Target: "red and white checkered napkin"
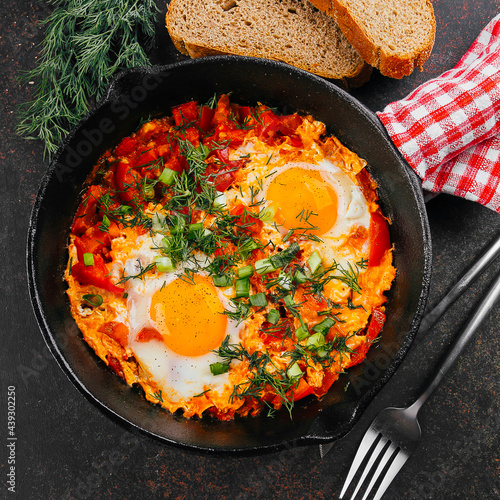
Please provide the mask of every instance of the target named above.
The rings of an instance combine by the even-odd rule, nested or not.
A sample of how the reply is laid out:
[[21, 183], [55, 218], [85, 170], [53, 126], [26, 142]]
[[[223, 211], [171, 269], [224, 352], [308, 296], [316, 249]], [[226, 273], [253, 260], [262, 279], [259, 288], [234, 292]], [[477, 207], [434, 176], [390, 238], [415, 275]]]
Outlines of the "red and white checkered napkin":
[[478, 202], [500, 213], [500, 13], [484, 28], [475, 42], [454, 68], [420, 86], [404, 99], [390, 104], [378, 115], [395, 144], [410, 165], [423, 180], [423, 189], [434, 192], [445, 192]]

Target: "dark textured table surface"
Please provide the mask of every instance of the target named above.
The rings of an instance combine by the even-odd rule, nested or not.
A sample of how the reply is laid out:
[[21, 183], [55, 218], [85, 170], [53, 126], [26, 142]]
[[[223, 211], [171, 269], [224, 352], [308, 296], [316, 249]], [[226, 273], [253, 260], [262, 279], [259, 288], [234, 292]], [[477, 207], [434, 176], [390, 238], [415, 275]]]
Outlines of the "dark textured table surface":
[[[411, 402], [463, 323], [500, 266], [495, 263], [426, 336], [417, 340], [397, 372], [376, 398], [350, 434], [337, 442], [323, 461], [316, 446], [288, 447], [282, 450], [249, 456], [216, 456], [166, 444], [126, 428], [106, 416], [86, 400], [68, 380], [46, 348], [33, 314], [28, 292], [25, 265], [25, 244], [30, 212], [40, 182], [47, 168], [40, 143], [25, 140], [14, 134], [16, 106], [30, 97], [30, 86], [17, 81], [21, 72], [35, 66], [43, 30], [40, 22], [52, 9], [39, 1], [3, 0], [0, 4], [0, 158], [1, 276], [0, 451], [1, 497], [26, 499], [73, 498], [170, 498], [307, 499], [336, 498], [364, 432], [377, 412], [388, 405], [402, 406]], [[500, 309], [491, 314], [447, 378], [419, 413], [424, 438], [386, 494], [386, 499], [487, 499], [500, 498], [500, 441], [499, 333]], [[368, 84], [352, 93], [374, 111], [404, 96], [419, 84], [453, 66], [499, 9], [497, 0], [434, 0], [437, 28], [436, 44], [423, 72], [417, 72], [398, 82], [375, 73]], [[500, 233], [500, 215], [474, 203], [442, 195], [430, 201], [427, 206], [433, 242], [433, 271], [429, 302], [436, 303], [485, 246]], [[162, 10], [158, 17], [157, 45], [152, 55], [154, 63], [165, 63], [184, 58], [175, 52], [161, 23], [166, 7], [158, 3]], [[13, 455], [7, 445], [7, 394], [10, 386], [15, 387], [17, 441]], [[8, 458], [16, 460], [16, 494], [7, 491]]]

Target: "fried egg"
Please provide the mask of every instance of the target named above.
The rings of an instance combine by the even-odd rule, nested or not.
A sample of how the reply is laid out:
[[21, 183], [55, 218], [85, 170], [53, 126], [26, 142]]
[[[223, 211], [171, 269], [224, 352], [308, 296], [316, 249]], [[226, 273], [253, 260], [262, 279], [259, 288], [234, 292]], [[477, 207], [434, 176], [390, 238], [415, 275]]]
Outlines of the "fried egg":
[[283, 227], [286, 231], [299, 227], [311, 227], [310, 233], [316, 235], [321, 238], [338, 239], [349, 234], [354, 225], [369, 228], [370, 214], [366, 201], [359, 187], [338, 167], [328, 160], [324, 159], [316, 165], [304, 162], [288, 162], [282, 167], [267, 174], [263, 189], [264, 199], [271, 205], [278, 207], [283, 217]]
[[[367, 257], [367, 248], [354, 249], [348, 243], [351, 235], [363, 230], [367, 235], [371, 219], [370, 208], [360, 187], [349, 174], [316, 150], [313, 154], [306, 152], [297, 160], [291, 160], [275, 150], [263, 149], [262, 143], [256, 144], [249, 141], [239, 152], [241, 157], [247, 158], [247, 165], [238, 190], [228, 195], [228, 199], [240, 200], [248, 205], [259, 204], [261, 210], [265, 207], [270, 208], [275, 215], [274, 219], [267, 223], [266, 228], [271, 240], [278, 241], [289, 231], [311, 235], [310, 253], [316, 250], [322, 255], [324, 264], [329, 267], [335, 263], [346, 266], [348, 262], [355, 262]], [[279, 231], [274, 238], [271, 233]], [[348, 289], [338, 284], [340, 289]]]
[[[231, 343], [237, 344], [242, 327], [222, 312], [231, 309], [230, 298], [235, 295], [233, 287], [221, 289], [214, 286], [211, 278], [202, 271], [188, 277], [184, 272], [190, 263], [183, 263], [174, 272], [147, 274], [141, 279], [132, 279], [126, 282], [127, 299], [126, 303], [129, 334], [129, 346], [143, 369], [169, 399], [174, 402], [187, 399], [200, 394], [209, 389], [221, 393], [228, 382], [228, 372], [215, 376], [210, 372], [210, 365], [221, 360], [214, 352], [228, 335]], [[159, 254], [157, 250], [160, 234], [152, 238], [147, 234], [137, 238], [135, 250], [129, 251], [124, 265], [125, 275], [137, 275], [138, 269], [147, 267]], [[208, 262], [206, 256], [198, 255], [198, 263], [204, 259]]]

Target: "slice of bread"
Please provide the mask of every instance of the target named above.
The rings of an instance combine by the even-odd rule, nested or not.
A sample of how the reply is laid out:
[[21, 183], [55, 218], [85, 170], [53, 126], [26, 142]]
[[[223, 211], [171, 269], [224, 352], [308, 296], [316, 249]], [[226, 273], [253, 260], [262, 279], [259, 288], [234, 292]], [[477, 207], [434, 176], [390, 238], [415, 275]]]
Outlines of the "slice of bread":
[[167, 29], [174, 44], [179, 51], [194, 58], [210, 55], [230, 54], [265, 58], [282, 61], [294, 66], [326, 78], [338, 80], [353, 79], [358, 85], [369, 79], [370, 68], [347, 40], [332, 17], [318, 10], [306, 0], [171, 0], [166, 17]]
[[436, 24], [433, 8], [429, 0], [310, 0], [316, 7], [334, 18], [347, 38], [367, 63], [379, 69], [382, 74], [395, 78], [400, 78], [411, 73], [415, 67], [421, 69], [424, 62], [428, 59], [434, 43]]

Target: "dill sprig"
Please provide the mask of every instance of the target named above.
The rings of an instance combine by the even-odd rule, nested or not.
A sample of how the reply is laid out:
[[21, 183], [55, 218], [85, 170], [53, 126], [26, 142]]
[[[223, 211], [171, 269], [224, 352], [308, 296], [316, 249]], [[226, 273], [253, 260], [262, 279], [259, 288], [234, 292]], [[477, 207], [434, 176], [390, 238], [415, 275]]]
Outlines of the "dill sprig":
[[43, 22], [46, 27], [39, 65], [23, 76], [24, 81], [33, 81], [35, 85], [33, 100], [22, 105], [19, 110], [17, 133], [30, 139], [41, 139], [44, 145], [44, 156], [50, 158], [69, 131], [88, 111], [103, 94], [111, 77], [119, 70], [136, 66], [149, 66], [150, 62], [141, 42], [145, 43], [146, 50], [154, 42], [155, 30], [154, 20], [158, 9], [153, 0], [46, 0], [56, 8]]

